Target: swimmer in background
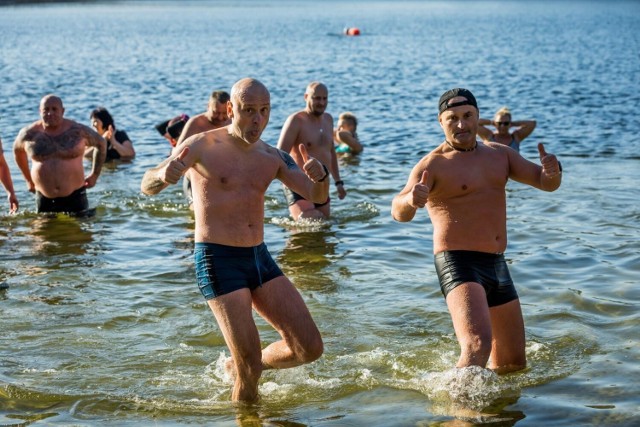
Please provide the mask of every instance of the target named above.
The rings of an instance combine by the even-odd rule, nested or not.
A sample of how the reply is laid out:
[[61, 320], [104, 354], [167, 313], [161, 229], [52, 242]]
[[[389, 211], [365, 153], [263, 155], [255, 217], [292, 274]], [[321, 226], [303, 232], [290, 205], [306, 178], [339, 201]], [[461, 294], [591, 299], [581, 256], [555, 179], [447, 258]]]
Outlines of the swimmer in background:
[[[54, 95], [47, 95], [39, 102], [40, 119], [21, 129], [14, 143], [13, 149], [15, 161], [23, 175], [29, 191], [36, 194], [36, 212], [63, 212], [84, 215], [90, 214], [86, 190], [95, 186], [102, 169], [106, 154], [106, 142], [102, 136], [89, 127], [63, 117], [65, 110], [61, 99]], [[88, 146], [94, 147], [91, 172], [86, 177], [83, 162], [84, 152]]]
[[[536, 126], [536, 121], [530, 120], [512, 121], [511, 111], [507, 107], [503, 107], [495, 113], [493, 121], [480, 118], [478, 122], [478, 127], [477, 134], [486, 142], [496, 142], [510, 147], [519, 152], [520, 147], [520, 143], [532, 133]], [[489, 125], [494, 126], [497, 131], [493, 131], [487, 128]], [[509, 129], [513, 127], [518, 128], [511, 133]]]
[[[90, 117], [92, 127], [104, 138], [107, 144], [106, 161], [117, 159], [130, 160], [135, 157], [135, 151], [130, 139], [125, 131], [116, 129], [115, 122], [112, 116], [106, 108], [102, 107], [98, 107], [91, 112]], [[94, 147], [88, 147], [85, 151], [85, 157], [89, 158], [93, 158]]]
[[[230, 100], [230, 94], [223, 90], [215, 90], [210, 95], [206, 111], [193, 117], [188, 120], [178, 140], [177, 145], [179, 145], [188, 138], [196, 134], [213, 130], [230, 124], [231, 122], [227, 110], [227, 105]], [[193, 201], [190, 172], [187, 172], [183, 179], [183, 192], [188, 202], [189, 208], [193, 211]]]
[[17, 212], [19, 205], [17, 197], [15, 193], [11, 176], [10, 171], [3, 152], [2, 144], [2, 140], [0, 138], [0, 181], [4, 187], [6, 191], [9, 204], [10, 213], [13, 214]]
[[344, 112], [340, 114], [337, 125], [337, 129], [334, 130], [334, 135], [335, 149], [337, 153], [343, 153], [358, 154], [362, 152], [363, 148], [357, 135], [357, 126], [358, 122], [356, 116], [350, 112]]
[[[303, 144], [311, 156], [317, 159], [328, 168], [327, 176], [334, 179], [339, 200], [345, 199], [347, 193], [344, 187], [344, 182], [341, 178], [333, 140], [334, 119], [326, 110], [328, 103], [328, 88], [323, 83], [315, 81], [309, 84], [304, 92], [305, 108], [290, 115], [285, 122], [281, 132], [277, 147], [291, 155], [300, 169], [304, 164], [304, 160], [300, 154], [299, 147]], [[294, 220], [305, 219], [326, 219], [330, 217], [330, 208], [331, 204], [329, 196], [323, 203], [311, 202], [285, 186], [283, 188], [289, 208], [290, 215]]]
[[189, 119], [189, 115], [183, 114], [182, 115], [175, 117], [168, 122], [166, 128], [165, 139], [166, 137], [172, 147], [176, 147], [180, 139], [184, 129]]

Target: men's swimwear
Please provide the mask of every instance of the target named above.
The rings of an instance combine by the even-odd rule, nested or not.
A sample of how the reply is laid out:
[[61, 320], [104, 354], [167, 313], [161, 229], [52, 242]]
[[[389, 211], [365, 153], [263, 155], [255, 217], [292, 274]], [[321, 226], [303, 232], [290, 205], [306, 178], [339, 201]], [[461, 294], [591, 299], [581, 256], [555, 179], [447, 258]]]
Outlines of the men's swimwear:
[[446, 300], [447, 294], [460, 285], [467, 282], [476, 282], [484, 287], [489, 307], [502, 305], [518, 298], [516, 290], [511, 277], [503, 254], [495, 254], [473, 251], [456, 250], [440, 252], [433, 257], [442, 292]]
[[[296, 203], [297, 201], [302, 200], [306, 200], [306, 199], [297, 193], [294, 192], [287, 187], [283, 185], [283, 189], [288, 205], [289, 206], [290, 206]], [[319, 204], [318, 203], [314, 203], [315, 208], [321, 207], [326, 205], [330, 202], [330, 198], [327, 198], [327, 201], [323, 203]]]
[[208, 300], [244, 288], [253, 290], [265, 283], [283, 274], [271, 256], [265, 243], [252, 247], [236, 247], [210, 243], [196, 242], [194, 252], [197, 282], [203, 297]]
[[68, 196], [55, 198], [48, 198], [37, 191], [35, 192], [36, 208], [36, 212], [39, 213], [60, 212], [71, 213], [82, 213], [88, 209], [88, 200], [86, 194], [86, 188], [82, 187], [72, 193]]

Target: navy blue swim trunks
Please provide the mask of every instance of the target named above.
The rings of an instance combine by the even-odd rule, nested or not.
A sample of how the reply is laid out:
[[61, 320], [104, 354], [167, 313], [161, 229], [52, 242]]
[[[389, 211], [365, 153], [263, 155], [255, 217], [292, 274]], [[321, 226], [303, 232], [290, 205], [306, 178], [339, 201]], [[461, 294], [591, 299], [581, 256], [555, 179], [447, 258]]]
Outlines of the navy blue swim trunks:
[[[288, 205], [289, 206], [290, 206], [296, 203], [297, 201], [302, 200], [306, 200], [306, 199], [297, 193], [294, 192], [287, 187], [283, 185], [283, 189]], [[324, 206], [328, 204], [330, 200], [329, 197], [326, 202], [320, 204], [316, 203], [313, 204], [316, 208]]]
[[38, 191], [35, 192], [36, 208], [36, 213], [82, 213], [88, 210], [88, 201], [85, 187], [81, 187], [81, 188], [64, 197], [52, 198], [47, 198]]
[[210, 243], [196, 242], [194, 252], [197, 282], [203, 297], [208, 300], [244, 288], [253, 290], [265, 283], [283, 274], [271, 256], [265, 243], [252, 247], [236, 247]]
[[467, 282], [476, 282], [483, 286], [485, 290], [489, 307], [498, 306], [517, 299], [518, 295], [511, 277], [503, 254], [494, 254], [474, 251], [455, 250], [440, 252], [434, 256], [434, 263], [445, 300], [448, 293], [460, 285]]

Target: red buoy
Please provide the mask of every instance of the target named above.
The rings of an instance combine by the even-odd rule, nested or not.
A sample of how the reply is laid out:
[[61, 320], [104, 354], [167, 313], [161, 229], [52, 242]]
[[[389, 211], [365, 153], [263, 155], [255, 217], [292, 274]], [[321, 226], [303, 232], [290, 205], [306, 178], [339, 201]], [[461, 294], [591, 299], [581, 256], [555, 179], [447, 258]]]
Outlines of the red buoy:
[[348, 36], [356, 36], [360, 35], [360, 29], [356, 27], [348, 27], [344, 29], [344, 34]]

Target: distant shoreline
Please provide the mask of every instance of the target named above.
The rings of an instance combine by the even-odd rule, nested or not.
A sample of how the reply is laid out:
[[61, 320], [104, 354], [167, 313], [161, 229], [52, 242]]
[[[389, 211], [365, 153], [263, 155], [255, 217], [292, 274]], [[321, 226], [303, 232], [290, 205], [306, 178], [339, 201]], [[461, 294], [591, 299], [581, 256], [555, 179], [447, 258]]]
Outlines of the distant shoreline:
[[0, 6], [11, 5], [31, 4], [54, 3], [71, 3], [92, 2], [96, 0], [0, 0]]

